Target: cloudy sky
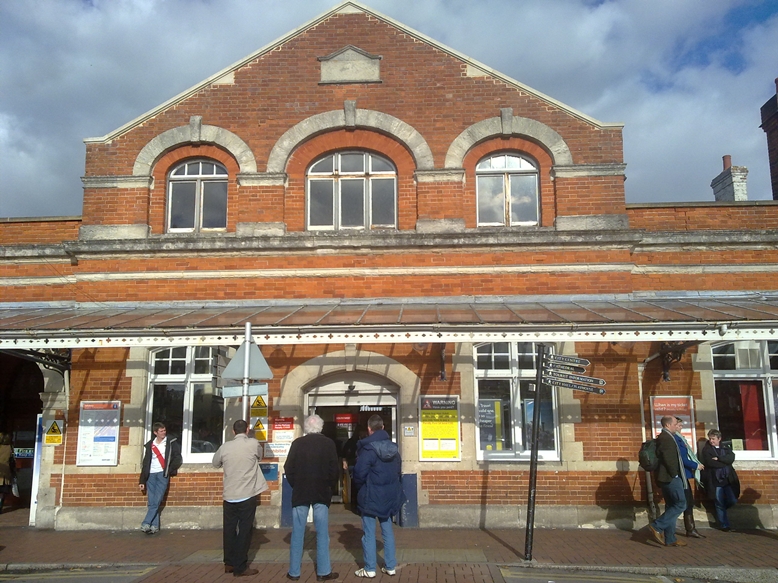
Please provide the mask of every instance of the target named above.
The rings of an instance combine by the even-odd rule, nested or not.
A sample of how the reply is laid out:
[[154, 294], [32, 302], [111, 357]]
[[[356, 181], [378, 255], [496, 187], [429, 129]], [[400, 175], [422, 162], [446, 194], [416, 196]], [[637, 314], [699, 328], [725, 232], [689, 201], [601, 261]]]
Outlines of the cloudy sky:
[[[368, 0], [366, 5], [599, 120], [624, 123], [627, 202], [712, 201], [711, 181], [722, 169], [721, 156], [731, 153], [734, 166], [747, 166], [749, 199], [771, 199], [765, 134], [760, 128], [760, 106], [776, 92], [774, 80], [778, 75], [778, 0]], [[83, 139], [108, 133], [333, 7], [335, 0], [16, 0], [0, 2], [0, 217], [80, 215], [85, 151]]]

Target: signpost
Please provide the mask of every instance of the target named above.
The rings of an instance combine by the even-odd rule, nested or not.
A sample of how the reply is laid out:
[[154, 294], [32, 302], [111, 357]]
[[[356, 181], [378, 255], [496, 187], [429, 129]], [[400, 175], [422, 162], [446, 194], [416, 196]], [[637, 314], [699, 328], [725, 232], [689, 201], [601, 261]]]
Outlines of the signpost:
[[538, 441], [540, 418], [541, 387], [545, 386], [570, 389], [591, 393], [604, 394], [606, 381], [598, 378], [585, 376], [586, 366], [590, 366], [590, 360], [571, 356], [550, 354], [544, 344], [538, 344], [536, 353], [537, 373], [532, 426], [529, 488], [525, 543], [525, 560], [531, 561], [534, 529], [534, 517], [536, 494], [538, 449]]
[[[242, 387], [224, 387], [222, 396], [242, 396], [242, 418], [251, 424], [258, 436], [263, 437], [261, 440], [267, 441], [267, 410], [268, 388], [266, 383], [251, 385], [251, 381], [268, 380], [274, 378], [272, 372], [257, 346], [252, 340], [250, 323], [246, 323], [244, 340], [233, 358], [222, 373], [222, 380], [242, 380]], [[250, 397], [257, 397], [254, 401], [257, 414], [250, 417]], [[236, 390], [240, 388], [240, 393]], [[264, 408], [260, 406], [264, 403]], [[257, 399], [261, 400], [260, 404]]]

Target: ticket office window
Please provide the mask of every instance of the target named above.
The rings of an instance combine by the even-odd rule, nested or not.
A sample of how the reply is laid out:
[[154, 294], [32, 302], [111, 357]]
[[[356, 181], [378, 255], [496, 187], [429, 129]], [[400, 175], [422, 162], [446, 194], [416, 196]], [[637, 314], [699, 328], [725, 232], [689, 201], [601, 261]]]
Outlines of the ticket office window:
[[184, 346], [159, 350], [152, 353], [151, 364], [149, 407], [147, 413], [147, 439], [151, 439], [151, 426], [157, 421], [164, 423], [170, 436], [180, 439], [184, 463], [210, 463], [214, 453], [224, 441], [225, 403], [214, 375], [214, 360], [224, 348], [203, 346], [189, 347]]
[[723, 442], [730, 442], [738, 460], [759, 459], [770, 459], [778, 457], [778, 438], [775, 431], [778, 402], [778, 341], [739, 341], [713, 345], [712, 352], [716, 404], [717, 428], [722, 432]]
[[[505, 343], [482, 344], [475, 347], [475, 379], [477, 410], [477, 459], [482, 460], [528, 461], [530, 457], [532, 426], [535, 400], [536, 358], [536, 346], [532, 343]], [[542, 387], [539, 440], [539, 460], [559, 460], [559, 447], [556, 392], [548, 387]]]

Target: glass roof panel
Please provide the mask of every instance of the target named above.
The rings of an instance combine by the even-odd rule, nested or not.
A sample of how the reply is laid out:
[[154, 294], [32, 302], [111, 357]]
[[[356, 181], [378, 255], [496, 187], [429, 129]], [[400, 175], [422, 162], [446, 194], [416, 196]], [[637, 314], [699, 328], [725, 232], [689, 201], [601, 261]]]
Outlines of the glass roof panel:
[[353, 325], [357, 324], [365, 311], [367, 307], [367, 305], [355, 306], [339, 306], [319, 321], [319, 325]]
[[590, 322], [606, 322], [608, 319], [598, 314], [573, 303], [566, 303], [561, 302], [557, 303], [544, 303], [543, 306], [557, 314], [566, 321], [575, 323]]
[[506, 306], [502, 304], [474, 304], [473, 308], [480, 317], [484, 323], [500, 324], [501, 323], [520, 323], [524, 321]]
[[558, 323], [566, 321], [542, 305], [538, 303], [506, 303], [516, 314], [528, 323]]
[[444, 305], [446, 304], [438, 306], [438, 309], [441, 322], [448, 323], [468, 323], [477, 324], [482, 322], [478, 315], [470, 305]]
[[364, 315], [359, 323], [365, 325], [388, 324], [395, 324], [399, 322], [402, 307], [399, 305], [374, 305], [369, 307], [368, 311]]

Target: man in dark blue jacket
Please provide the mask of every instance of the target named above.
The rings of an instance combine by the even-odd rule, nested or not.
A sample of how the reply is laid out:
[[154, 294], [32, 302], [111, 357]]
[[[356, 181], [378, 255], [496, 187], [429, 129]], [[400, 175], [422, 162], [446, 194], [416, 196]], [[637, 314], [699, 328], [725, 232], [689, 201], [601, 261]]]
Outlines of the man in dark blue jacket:
[[376, 577], [376, 520], [380, 523], [384, 547], [385, 566], [381, 569], [383, 573], [392, 576], [396, 574], [396, 556], [391, 517], [399, 512], [404, 498], [401, 482], [401, 457], [397, 445], [391, 441], [384, 427], [382, 418], [378, 415], [372, 415], [368, 421], [368, 436], [357, 443], [357, 459], [353, 477], [358, 492], [357, 501], [362, 518], [363, 535], [362, 539], [363, 557], [366, 565], [355, 573], [358, 577], [371, 578]]

